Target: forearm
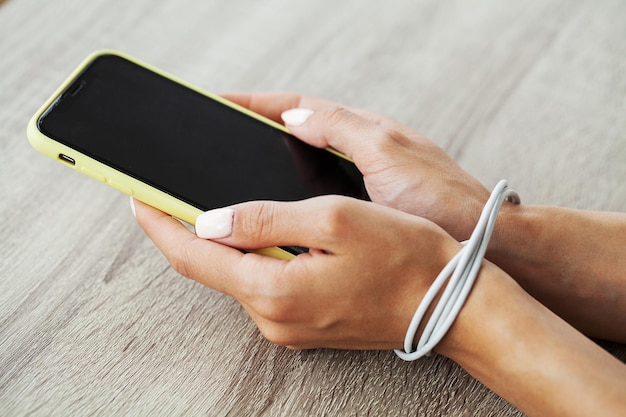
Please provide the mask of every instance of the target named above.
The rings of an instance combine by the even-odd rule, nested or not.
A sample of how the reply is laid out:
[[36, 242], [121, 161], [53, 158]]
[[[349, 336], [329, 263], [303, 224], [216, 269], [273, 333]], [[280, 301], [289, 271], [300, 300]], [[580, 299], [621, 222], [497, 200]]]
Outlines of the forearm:
[[466, 304], [448, 334], [436, 349], [440, 353], [451, 358], [491, 389], [529, 415], [622, 415], [626, 409], [626, 367], [532, 298], [498, 268], [486, 263]]
[[500, 215], [487, 257], [514, 278], [528, 293], [587, 335], [626, 343], [626, 214], [583, 211], [551, 207], [506, 205]]

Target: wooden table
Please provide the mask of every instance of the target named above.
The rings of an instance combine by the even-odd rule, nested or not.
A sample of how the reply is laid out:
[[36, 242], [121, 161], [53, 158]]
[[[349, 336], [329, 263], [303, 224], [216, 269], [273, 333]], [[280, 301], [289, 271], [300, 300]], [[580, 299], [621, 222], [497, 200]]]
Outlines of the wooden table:
[[[137, 415], [447, 415], [520, 415], [516, 410], [448, 360], [435, 356], [413, 363], [402, 362], [391, 352], [289, 351], [265, 341], [240, 306], [231, 299], [178, 276], [135, 223], [125, 196], [38, 154], [28, 145], [24, 130], [30, 116], [84, 56], [98, 48], [115, 48], [129, 53], [209, 90], [294, 90], [389, 114], [432, 138], [489, 188], [504, 177], [521, 193], [524, 203], [561, 205], [589, 209], [626, 211], [626, 3], [620, 0], [592, 1], [549, 0], [540, 2], [483, 0], [474, 2], [389, 0], [376, 4], [355, 0], [298, 2], [283, 0], [253, 1], [35, 1], [8, 0], [0, 5], [0, 416]], [[607, 343], [606, 348], [624, 361], [626, 347]]]

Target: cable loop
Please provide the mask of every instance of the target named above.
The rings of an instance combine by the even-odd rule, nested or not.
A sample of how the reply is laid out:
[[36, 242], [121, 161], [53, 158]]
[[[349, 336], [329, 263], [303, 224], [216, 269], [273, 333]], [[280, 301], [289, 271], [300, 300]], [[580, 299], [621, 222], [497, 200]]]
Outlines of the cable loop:
[[[483, 210], [476, 226], [470, 238], [463, 243], [463, 247], [442, 270], [432, 284], [419, 305], [411, 321], [404, 340], [404, 350], [396, 349], [395, 353], [403, 360], [412, 361], [429, 354], [445, 335], [458, 315], [464, 304], [478, 275], [490, 239], [496, 222], [497, 216], [505, 200], [520, 205], [519, 195], [509, 187], [506, 180], [501, 180], [497, 184]], [[445, 289], [425, 327], [415, 349], [413, 345], [418, 328], [428, 308], [445, 284]]]

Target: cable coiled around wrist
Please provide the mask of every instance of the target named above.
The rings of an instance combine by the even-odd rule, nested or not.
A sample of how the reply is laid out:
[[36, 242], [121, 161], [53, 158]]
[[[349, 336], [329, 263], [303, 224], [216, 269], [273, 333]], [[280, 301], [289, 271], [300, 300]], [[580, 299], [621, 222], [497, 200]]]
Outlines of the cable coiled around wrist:
[[[396, 354], [403, 360], [412, 361], [429, 354], [433, 348], [444, 337], [461, 310], [472, 288], [479, 271], [496, 222], [497, 216], [505, 200], [520, 205], [520, 199], [517, 193], [509, 187], [506, 180], [501, 180], [494, 189], [482, 212], [478, 222], [470, 238], [465, 242], [463, 247], [443, 269], [432, 284], [419, 305], [411, 321], [404, 340], [404, 350], [395, 350]], [[444, 285], [447, 285], [424, 329], [415, 349], [413, 345], [419, 326], [428, 308]]]

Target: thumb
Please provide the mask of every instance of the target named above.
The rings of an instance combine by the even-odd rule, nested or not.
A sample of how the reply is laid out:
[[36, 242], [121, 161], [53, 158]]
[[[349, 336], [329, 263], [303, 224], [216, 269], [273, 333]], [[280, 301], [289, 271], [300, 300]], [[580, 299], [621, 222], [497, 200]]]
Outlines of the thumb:
[[208, 211], [198, 216], [195, 225], [196, 235], [201, 238], [215, 240], [230, 246], [246, 250], [257, 249], [275, 246], [302, 246], [311, 248], [330, 249], [323, 247], [326, 243], [322, 238], [316, 225], [319, 221], [319, 212], [323, 210], [320, 205], [327, 205], [324, 201], [340, 197], [332, 196], [292, 202], [260, 201], [253, 201]]
[[363, 116], [342, 107], [329, 107], [313, 111], [309, 109], [301, 108], [290, 109], [282, 113], [281, 117], [290, 131], [301, 140], [311, 145], [322, 148], [330, 147], [344, 154], [354, 160], [358, 167], [362, 161], [367, 161], [367, 155], [375, 153], [382, 143], [392, 138], [389, 130], [377, 123]]

